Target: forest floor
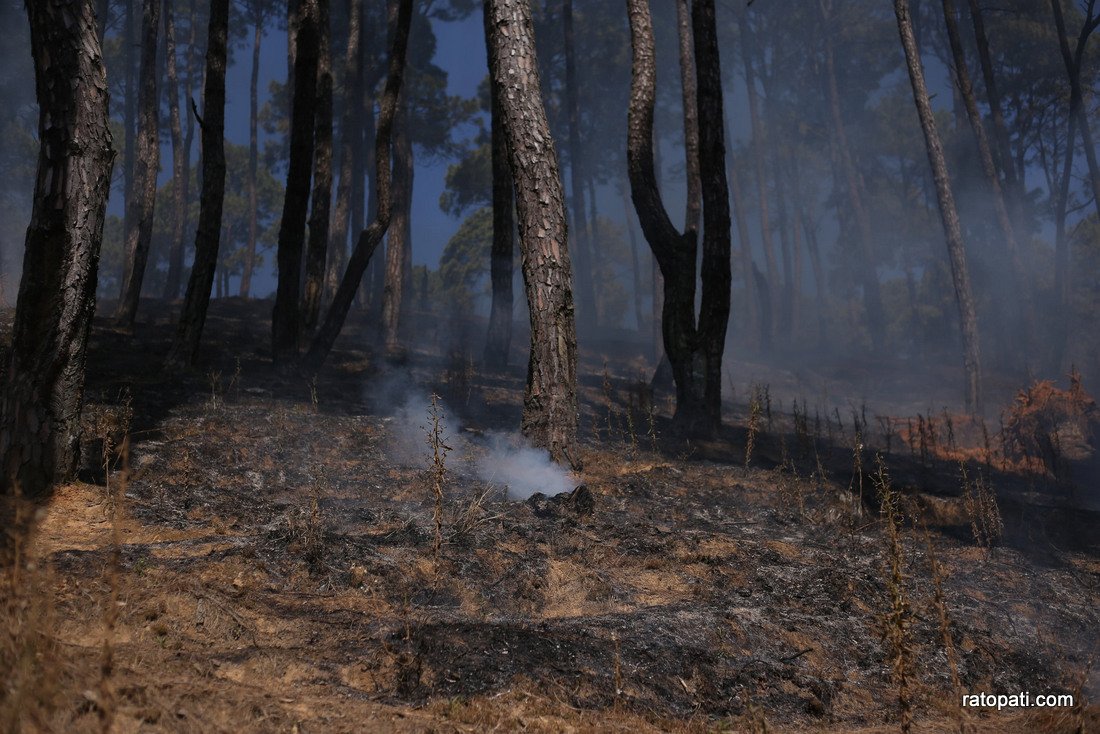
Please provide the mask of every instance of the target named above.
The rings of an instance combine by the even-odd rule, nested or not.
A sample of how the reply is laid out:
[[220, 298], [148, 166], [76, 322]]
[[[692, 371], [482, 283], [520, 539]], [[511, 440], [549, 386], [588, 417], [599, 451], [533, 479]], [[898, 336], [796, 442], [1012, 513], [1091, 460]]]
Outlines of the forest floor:
[[[1098, 672], [1089, 677], [1100, 635], [1100, 515], [1081, 505], [1078, 492], [981, 454], [960, 420], [958, 446], [915, 449], [913, 437], [872, 440], [856, 456], [854, 427], [786, 415], [759, 403], [726, 406], [727, 430], [718, 441], [689, 444], [668, 437], [668, 412], [648, 411], [628, 369], [610, 369], [605, 388], [601, 355], [586, 354], [582, 391], [582, 470], [570, 480], [588, 491], [513, 500], [476, 469], [492, 432], [517, 427], [525, 369], [483, 376], [460, 357], [414, 351], [398, 366], [346, 346], [366, 339], [355, 323], [316, 382], [277, 375], [265, 355], [267, 304], [214, 303], [206, 331], [205, 367], [181, 378], [158, 374], [172, 331], [166, 315], [126, 336], [97, 321], [89, 361], [86, 457], [81, 481], [59, 488], [41, 510], [21, 568], [5, 581], [3, 659], [13, 666], [0, 705], [0, 727], [29, 730], [138, 732], [404, 732], [897, 731], [902, 714], [893, 663], [901, 649], [916, 731], [1086, 731], [1100, 727]], [[426, 415], [431, 391], [456, 408], [445, 419], [449, 447], [438, 555]], [[1058, 709], [960, 710], [960, 694], [1075, 693], [1078, 706]], [[876, 449], [906, 517], [895, 544], [877, 506]], [[964, 459], [995, 488], [994, 496], [964, 490], [952, 450]], [[891, 621], [892, 599], [903, 609], [904, 636]], [[900, 558], [900, 583], [888, 571], [891, 552]], [[127, 467], [116, 451], [128, 436]]]

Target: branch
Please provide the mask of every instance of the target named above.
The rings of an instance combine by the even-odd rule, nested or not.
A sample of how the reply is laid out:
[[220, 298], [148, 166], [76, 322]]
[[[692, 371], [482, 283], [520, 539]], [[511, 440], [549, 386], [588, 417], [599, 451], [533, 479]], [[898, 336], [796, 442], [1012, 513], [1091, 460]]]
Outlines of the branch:
[[198, 123], [201, 130], [205, 130], [205, 126], [204, 121], [202, 117], [198, 111], [197, 104], [194, 97], [192, 95], [191, 100], [191, 108], [194, 115]]

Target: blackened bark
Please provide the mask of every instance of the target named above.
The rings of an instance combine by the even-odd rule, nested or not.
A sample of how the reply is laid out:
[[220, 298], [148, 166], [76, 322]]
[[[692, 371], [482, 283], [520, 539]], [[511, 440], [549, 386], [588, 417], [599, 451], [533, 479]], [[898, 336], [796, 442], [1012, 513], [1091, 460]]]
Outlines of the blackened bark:
[[385, 348], [392, 354], [400, 350], [400, 325], [407, 295], [406, 275], [411, 263], [410, 220], [413, 189], [413, 151], [408, 129], [409, 117], [403, 94], [395, 123], [394, 138], [393, 209], [385, 254], [385, 276], [382, 295], [382, 323]]
[[643, 306], [642, 289], [642, 276], [637, 238], [633, 220], [635, 215], [632, 210], [628, 192], [629, 181], [618, 188], [621, 194], [624, 213], [624, 220], [628, 232], [631, 258], [633, 302], [637, 331], [641, 333], [646, 322]]
[[579, 310], [583, 319], [593, 326], [598, 324], [598, 312], [594, 281], [595, 237], [590, 236], [590, 228], [585, 205], [583, 183], [584, 179], [580, 138], [580, 116], [576, 75], [573, 0], [562, 0], [562, 13], [565, 68], [565, 85], [566, 107], [569, 131], [567, 140], [570, 166], [570, 197], [573, 227], [573, 251], [577, 264], [575, 281]]
[[108, 121], [108, 87], [98, 37], [95, 7], [91, 0], [27, 2], [39, 113], [40, 148], [31, 220], [26, 233], [24, 262], [13, 329], [10, 359], [0, 401], [0, 490], [38, 496], [52, 484], [73, 476], [78, 460], [86, 346], [94, 309], [97, 268], [114, 155]]
[[197, 353], [204, 325], [218, 259], [224, 197], [226, 169], [224, 145], [225, 76], [226, 70], [229, 0], [211, 0], [206, 56], [206, 65], [201, 128], [202, 162], [202, 184], [199, 219], [195, 242], [195, 256], [176, 335], [166, 361], [167, 369], [181, 369], [193, 363]]
[[[130, 203], [133, 197], [134, 159], [137, 95], [134, 72], [135, 68], [134, 50], [137, 46], [135, 37], [134, 6], [135, 0], [123, 0], [124, 6], [123, 14], [122, 53], [124, 86], [123, 111], [123, 192], [124, 196], [123, 233], [130, 231]], [[124, 272], [118, 273], [121, 282]]]
[[937, 193], [939, 208], [945, 232], [963, 340], [963, 356], [965, 375], [965, 399], [968, 410], [975, 414], [981, 414], [982, 404], [980, 354], [976, 314], [968, 272], [967, 259], [957, 211], [952, 191], [944, 153], [929, 98], [918, 49], [913, 32], [908, 0], [894, 0], [894, 7], [912, 89], [925, 140], [928, 157]]
[[313, 162], [313, 188], [311, 206], [302, 309], [303, 323], [307, 332], [312, 332], [319, 317], [329, 238], [333, 172], [332, 167], [333, 141], [333, 80], [330, 49], [331, 24], [328, 0], [318, 0], [318, 17], [319, 37], [316, 88], [315, 148]]
[[186, 219], [186, 181], [189, 177], [188, 151], [184, 147], [180, 112], [179, 85], [173, 2], [164, 2], [164, 17], [166, 78], [166, 94], [168, 99], [170, 132], [173, 159], [172, 182], [172, 231], [169, 246], [169, 274], [163, 295], [165, 299], [174, 299], [178, 295], [181, 265], [177, 260], [177, 253], [182, 259], [183, 241]]
[[261, 47], [264, 17], [262, 2], [256, 2], [253, 8], [253, 44], [251, 65], [250, 86], [249, 147], [247, 189], [249, 209], [248, 232], [239, 293], [241, 297], [247, 299], [251, 294], [251, 285], [255, 262], [258, 233], [258, 196], [257, 187], [258, 165], [258, 85]]
[[484, 11], [489, 15], [490, 61], [491, 84], [496, 87], [515, 185], [522, 263], [530, 315], [531, 339], [522, 423], [522, 431], [535, 445], [548, 449], [554, 461], [570, 460], [576, 440], [577, 420], [576, 373], [577, 361], [576, 331], [563, 188], [557, 159], [542, 97], [532, 18], [529, 0], [485, 0]]
[[[1098, 163], [1091, 133], [1091, 128], [1085, 107], [1081, 80], [1082, 66], [1089, 37], [1100, 23], [1100, 16], [1093, 17], [1096, 0], [1088, 0], [1084, 22], [1078, 36], [1075, 48], [1071, 51], [1066, 33], [1066, 29], [1060, 0], [1050, 0], [1058, 35], [1060, 50], [1071, 89], [1069, 116], [1075, 117], [1081, 135], [1088, 168], [1094, 206], [1100, 217], [1100, 167]], [[1074, 143], [1071, 139], [1068, 144], [1071, 149]]]
[[143, 0], [138, 132], [136, 144], [137, 148], [130, 197], [127, 201], [125, 243], [126, 261], [118, 306], [115, 317], [119, 326], [132, 327], [136, 317], [151, 243], [160, 151], [159, 136], [159, 107], [157, 58], [160, 0]]
[[885, 325], [880, 286], [874, 257], [873, 238], [869, 217], [863, 201], [862, 186], [856, 169], [841, 110], [836, 74], [833, 41], [832, 0], [820, 0], [823, 22], [828, 27], [824, 28], [827, 87], [832, 126], [850, 205], [859, 233], [859, 272], [863, 293], [865, 315], [873, 347], [878, 351], [885, 345]]
[[720, 59], [716, 25], [714, 0], [694, 0], [692, 10], [696, 71], [698, 82], [699, 156], [700, 178], [702, 186], [704, 231], [701, 268], [702, 294], [698, 326], [699, 351], [703, 362], [705, 412], [708, 430], [716, 430], [721, 423], [722, 360], [730, 312], [731, 268], [731, 230], [729, 194], [725, 165], [724, 117]]
[[390, 222], [392, 204], [391, 187], [391, 156], [392, 134], [397, 104], [405, 73], [405, 62], [412, 11], [412, 0], [391, 1], [390, 9], [396, 13], [390, 51], [387, 80], [381, 101], [377, 132], [375, 138], [375, 172], [372, 189], [378, 192], [378, 208], [369, 226], [359, 234], [356, 246], [349, 258], [348, 265], [341, 283], [304, 359], [304, 368], [315, 373], [327, 358], [339, 334], [373, 254], [385, 234]]
[[[492, 369], [504, 369], [507, 365], [511, 342], [514, 297], [513, 292], [514, 232], [513, 210], [514, 206], [512, 175], [508, 158], [508, 149], [503, 124], [498, 87], [490, 85], [493, 240], [491, 249], [490, 272], [492, 300], [484, 354], [485, 365]], [[487, 57], [492, 57], [490, 35], [490, 13], [483, 13]]]
[[283, 209], [278, 238], [277, 253], [278, 280], [272, 322], [272, 355], [276, 366], [285, 369], [293, 366], [299, 358], [301, 318], [299, 301], [304, 240], [310, 193], [311, 172], [314, 149], [316, 89], [319, 48], [319, 0], [301, 0], [298, 4], [296, 18], [293, 95], [290, 137], [290, 151]]
[[354, 163], [362, 134], [359, 118], [363, 94], [362, 89], [360, 30], [362, 11], [362, 0], [348, 0], [348, 41], [345, 60], [345, 85], [344, 106], [340, 130], [339, 165], [339, 176], [329, 249], [329, 264], [326, 277], [326, 298], [330, 298], [338, 286], [347, 253], [347, 242], [351, 210], [351, 198], [353, 190]]

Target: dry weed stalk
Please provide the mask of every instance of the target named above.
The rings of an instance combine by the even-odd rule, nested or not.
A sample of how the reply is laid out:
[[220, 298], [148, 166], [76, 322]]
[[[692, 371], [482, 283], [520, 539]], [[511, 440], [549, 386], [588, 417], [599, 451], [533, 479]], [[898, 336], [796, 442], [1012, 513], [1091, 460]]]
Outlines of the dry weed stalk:
[[120, 446], [120, 469], [115, 487], [112, 492], [108, 470], [106, 491], [110, 501], [108, 506], [111, 522], [111, 548], [107, 570], [107, 579], [109, 591], [108, 602], [104, 611], [104, 634], [100, 665], [100, 677], [97, 684], [98, 712], [102, 734], [109, 734], [115, 718], [117, 701], [111, 680], [114, 670], [113, 640], [118, 620], [120, 604], [119, 593], [121, 570], [121, 536], [119, 524], [122, 503], [128, 483], [130, 470], [129, 455], [129, 436], [125, 435]]
[[630, 445], [630, 456], [631, 460], [636, 460], [638, 453], [638, 443], [635, 425], [634, 414], [633, 395], [628, 395], [628, 404], [625, 411], [625, 417]]
[[605, 360], [602, 375], [602, 388], [607, 408], [607, 437], [610, 442], [614, 433], [614, 412], [613, 391], [607, 364]]
[[966, 734], [964, 713], [959, 703], [963, 692], [958, 667], [958, 657], [951, 630], [952, 626], [947, 606], [943, 583], [944, 579], [943, 570], [938, 560], [927, 525], [922, 522], [921, 528], [928, 556], [933, 586], [933, 601], [937, 617], [941, 639], [951, 678], [953, 702], [955, 702], [952, 708], [957, 721], [959, 734]]
[[209, 405], [211, 410], [217, 410], [222, 403], [221, 376], [221, 371], [213, 370], [208, 373], [208, 380], [211, 392], [211, 397]]
[[652, 452], [658, 454], [658, 435], [656, 427], [656, 419], [654, 402], [651, 395], [651, 399], [647, 402], [646, 406], [648, 429], [648, 436], [650, 440]]
[[879, 494], [880, 511], [883, 516], [884, 551], [886, 566], [886, 577], [890, 600], [889, 610], [886, 615], [885, 638], [890, 643], [894, 681], [896, 686], [901, 717], [901, 729], [904, 734], [911, 732], [913, 714], [910, 687], [910, 682], [914, 676], [912, 644], [910, 629], [911, 610], [908, 598], [904, 568], [904, 549], [901, 536], [901, 526], [902, 520], [899, 495], [893, 490], [883, 459], [879, 454], [876, 458], [875, 484]]
[[752, 396], [750, 400], [750, 413], [748, 431], [745, 452], [745, 467], [749, 466], [759, 430], [759, 425], [762, 409], [759, 387], [754, 386], [752, 392]]
[[1003, 532], [1003, 523], [995, 493], [990, 483], [981, 470], [977, 471], [973, 479], [971, 479], [965, 463], [960, 462], [960, 469], [963, 488], [963, 500], [964, 508], [970, 521], [972, 533], [977, 544], [988, 552], [999, 540]]
[[849, 486], [849, 493], [853, 493], [857, 495], [857, 517], [862, 517], [863, 513], [863, 495], [864, 485], [863, 462], [863, 454], [864, 446], [861, 432], [857, 428], [853, 449], [853, 471]]
[[434, 510], [435, 536], [433, 546], [433, 555], [437, 563], [443, 539], [443, 503], [447, 472], [445, 463], [447, 454], [451, 449], [446, 443], [444, 416], [439, 396], [433, 392], [428, 412], [428, 418], [430, 425], [427, 429], [427, 442], [432, 452], [430, 471], [434, 501]]

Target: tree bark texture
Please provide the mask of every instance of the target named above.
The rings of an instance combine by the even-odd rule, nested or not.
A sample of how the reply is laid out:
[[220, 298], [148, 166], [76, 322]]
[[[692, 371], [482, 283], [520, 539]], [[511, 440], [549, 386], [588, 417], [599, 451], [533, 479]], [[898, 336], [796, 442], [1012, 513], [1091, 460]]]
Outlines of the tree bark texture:
[[375, 143], [375, 164], [372, 190], [377, 192], [378, 206], [371, 223], [359, 234], [357, 243], [349, 258], [347, 268], [324, 319], [318, 329], [304, 360], [305, 369], [315, 373], [327, 358], [342, 328], [373, 254], [384, 236], [390, 223], [392, 205], [391, 182], [392, 175], [391, 166], [392, 135], [398, 99], [404, 79], [406, 54], [412, 13], [412, 0], [391, 0], [390, 7], [392, 14], [396, 15], [389, 57], [388, 74], [381, 101]]
[[168, 369], [181, 369], [193, 363], [197, 354], [208, 307], [218, 258], [224, 198], [226, 167], [224, 147], [225, 78], [226, 70], [229, 0], [211, 0], [206, 56], [206, 65], [201, 128], [202, 162], [202, 183], [199, 218], [195, 242], [195, 256], [181, 314], [179, 326], [166, 362]]
[[143, 0], [138, 129], [131, 194], [127, 201], [125, 244], [126, 261], [118, 306], [115, 316], [119, 326], [132, 327], [136, 317], [151, 244], [160, 152], [158, 75], [157, 62], [160, 0]]
[[676, 0], [679, 59], [686, 167], [686, 207], [684, 231], [692, 230], [698, 233], [702, 208], [699, 151], [700, 139], [697, 100], [697, 87], [694, 57], [692, 24], [689, 0]]
[[300, 293], [303, 251], [310, 193], [311, 173], [314, 149], [316, 92], [319, 49], [319, 0], [300, 0], [295, 16], [294, 76], [289, 160], [282, 215], [278, 237], [277, 254], [278, 279], [272, 322], [272, 359], [279, 368], [290, 368], [298, 361], [301, 326]]
[[522, 266], [530, 314], [531, 341], [521, 430], [535, 445], [548, 449], [554, 461], [570, 460], [576, 440], [577, 420], [576, 372], [577, 362], [576, 330], [563, 189], [557, 158], [542, 97], [532, 18], [529, 0], [485, 0], [484, 8], [489, 23], [491, 84], [497, 88], [516, 194]]
[[166, 299], [173, 300], [179, 297], [183, 274], [184, 254], [184, 241], [189, 215], [191, 175], [190, 170], [190, 154], [193, 144], [195, 121], [195, 116], [186, 112], [194, 86], [196, 49], [197, 41], [196, 6], [197, 0], [191, 0], [189, 12], [190, 30], [187, 52], [186, 73], [186, 98], [184, 102], [184, 114], [187, 120], [183, 146], [183, 159], [185, 163], [182, 179], [182, 217], [178, 237], [174, 238], [170, 246], [169, 263], [164, 295]]
[[329, 0], [318, 0], [318, 21], [319, 35], [316, 86], [315, 146], [313, 161], [313, 187], [305, 270], [305, 278], [302, 308], [303, 324], [308, 334], [315, 328], [319, 317], [329, 239], [333, 173], [332, 169], [333, 147], [333, 79], [330, 46], [331, 26]]
[[1007, 129], [1003, 114], [1000, 96], [993, 68], [990, 46], [985, 27], [983, 14], [978, 0], [968, 0], [971, 19], [990, 112], [1002, 175], [1004, 175], [1006, 186], [1014, 199], [1018, 201], [1022, 193], [1019, 189], [1017, 171], [1014, 165]]
[[926, 144], [927, 153], [936, 189], [939, 207], [947, 244], [963, 342], [963, 356], [965, 376], [965, 398], [967, 409], [974, 414], [981, 414], [982, 403], [980, 353], [976, 312], [971, 290], [966, 253], [944, 153], [929, 98], [918, 48], [914, 37], [908, 0], [894, 0], [894, 8], [914, 98]]
[[[513, 290], [514, 236], [513, 212], [514, 208], [513, 181], [508, 156], [508, 146], [503, 125], [503, 115], [497, 85], [490, 85], [493, 239], [491, 248], [490, 271], [492, 298], [484, 355], [485, 365], [492, 369], [504, 369], [507, 365], [511, 342], [514, 300]], [[492, 58], [490, 34], [490, 13], [483, 13], [487, 57]]]
[[0, 404], [0, 490], [32, 496], [45, 492], [51, 484], [70, 478], [77, 467], [86, 347], [94, 310], [97, 270], [114, 154], [109, 126], [108, 86], [99, 43], [95, 7], [91, 0], [43, 0], [27, 3], [39, 114], [39, 153], [31, 219], [26, 234], [23, 274], [18, 295], [10, 358]]
[[[1087, 164], [1094, 203], [1098, 216], [1100, 216], [1100, 170], [1091, 133], [1091, 127], [1084, 103], [1084, 94], [1081, 82], [1082, 67], [1089, 36], [1100, 24], [1100, 16], [1093, 17], [1096, 0], [1088, 0], [1084, 23], [1079, 33], [1075, 49], [1071, 50], [1068, 39], [1060, 0], [1050, 0], [1058, 35], [1060, 50], [1071, 88], [1070, 107], [1069, 115], [1076, 117], [1081, 136]], [[1074, 146], [1071, 139], [1067, 145]]]

